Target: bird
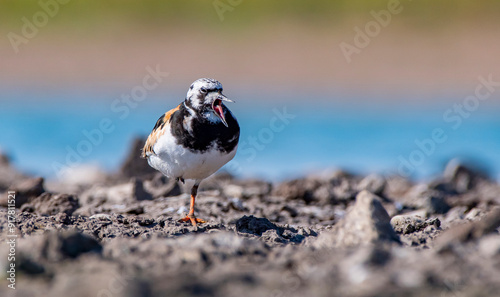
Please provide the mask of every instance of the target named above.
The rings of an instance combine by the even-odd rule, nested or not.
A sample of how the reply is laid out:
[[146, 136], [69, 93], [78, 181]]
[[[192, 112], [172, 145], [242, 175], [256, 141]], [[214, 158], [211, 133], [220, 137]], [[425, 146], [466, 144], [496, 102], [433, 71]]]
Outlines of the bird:
[[195, 216], [195, 202], [199, 186], [202, 181], [217, 171], [235, 156], [239, 142], [240, 128], [237, 120], [230, 110], [222, 102], [235, 102], [222, 94], [223, 88], [219, 81], [209, 78], [200, 78], [193, 82], [188, 89], [185, 100], [176, 107], [168, 111], [159, 118], [147, 139], [143, 148], [141, 156], [146, 159], [149, 165], [168, 177], [184, 183], [184, 180], [194, 180], [194, 184], [191, 190], [189, 214], [178, 222], [190, 222], [195, 227], [199, 224], [207, 222]]

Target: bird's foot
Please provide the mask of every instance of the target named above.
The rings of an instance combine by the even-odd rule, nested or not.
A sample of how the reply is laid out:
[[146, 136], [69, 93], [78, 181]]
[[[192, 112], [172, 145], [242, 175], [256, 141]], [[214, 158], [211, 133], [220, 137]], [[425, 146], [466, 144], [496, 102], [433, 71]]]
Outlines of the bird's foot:
[[188, 215], [187, 216], [177, 221], [180, 222], [191, 222], [193, 226], [197, 226], [197, 224], [202, 224], [207, 222], [202, 219], [198, 218], [196, 218], [193, 214], [192, 216]]

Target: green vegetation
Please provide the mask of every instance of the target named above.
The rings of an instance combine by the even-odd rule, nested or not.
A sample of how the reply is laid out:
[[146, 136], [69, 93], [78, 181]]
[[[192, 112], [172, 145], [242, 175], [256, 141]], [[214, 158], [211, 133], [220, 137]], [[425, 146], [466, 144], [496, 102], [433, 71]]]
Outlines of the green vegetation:
[[[284, 21], [305, 22], [312, 25], [338, 22], [354, 16], [368, 17], [371, 10], [379, 10], [385, 8], [390, 0], [329, 0], [318, 1], [296, 0], [214, 0], [154, 0], [134, 1], [130, 0], [70, 0], [67, 4], [61, 5], [57, 14], [50, 26], [79, 27], [94, 27], [104, 23], [115, 22], [121, 22], [132, 25], [191, 25], [242, 27], [260, 24], [279, 23]], [[409, 23], [418, 25], [426, 23], [459, 22], [470, 20], [481, 20], [497, 18], [500, 14], [500, 0], [399, 0], [405, 8], [403, 15]], [[38, 1], [18, 0], [3, 0], [1, 4], [0, 17], [4, 27], [19, 27], [22, 17], [31, 18], [35, 12], [42, 10]], [[222, 10], [226, 4], [229, 10], [224, 13], [223, 23], [213, 3], [217, 3]], [[40, 0], [44, 3], [58, 0]]]

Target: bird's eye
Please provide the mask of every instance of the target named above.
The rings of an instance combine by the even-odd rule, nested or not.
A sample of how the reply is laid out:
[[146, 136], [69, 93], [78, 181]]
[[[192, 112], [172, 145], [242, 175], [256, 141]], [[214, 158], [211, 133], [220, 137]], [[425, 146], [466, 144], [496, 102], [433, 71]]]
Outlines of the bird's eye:
[[206, 93], [207, 91], [207, 89], [203, 87], [199, 90], [203, 93]]

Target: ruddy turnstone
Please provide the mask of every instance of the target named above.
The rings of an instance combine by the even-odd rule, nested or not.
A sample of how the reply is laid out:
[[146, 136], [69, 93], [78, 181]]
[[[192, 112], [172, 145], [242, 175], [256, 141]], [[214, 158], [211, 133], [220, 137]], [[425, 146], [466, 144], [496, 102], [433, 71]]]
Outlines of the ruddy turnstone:
[[240, 130], [237, 120], [222, 101], [233, 102], [222, 94], [223, 89], [221, 83], [216, 80], [207, 78], [201, 78], [192, 83], [187, 93], [186, 99], [175, 108], [167, 112], [159, 118], [147, 140], [142, 152], [142, 157], [147, 159], [150, 166], [161, 172], [166, 176], [184, 182], [184, 179], [190, 179], [195, 181], [191, 191], [190, 209], [188, 215], [179, 221], [186, 222], [190, 221], [195, 227], [197, 223], [205, 223], [205, 221], [195, 217], [194, 213], [195, 201], [199, 185], [201, 181], [214, 173], [235, 156], [239, 139]]

